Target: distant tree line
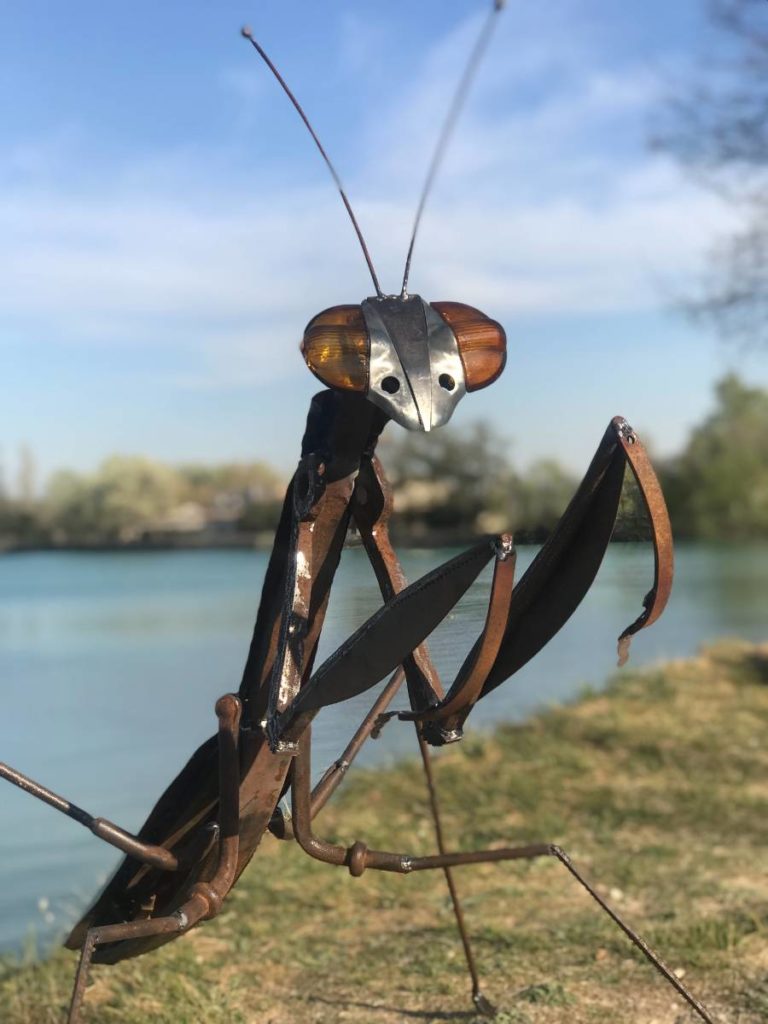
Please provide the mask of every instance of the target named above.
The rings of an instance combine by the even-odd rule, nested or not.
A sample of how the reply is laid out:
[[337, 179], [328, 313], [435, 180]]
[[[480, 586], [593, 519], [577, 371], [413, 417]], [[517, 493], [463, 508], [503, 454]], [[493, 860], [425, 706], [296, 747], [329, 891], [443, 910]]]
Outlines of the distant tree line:
[[[28, 488], [13, 498], [0, 494], [0, 547], [85, 546], [140, 544], [177, 545], [269, 542], [279, 515], [285, 483], [272, 468], [262, 463], [173, 467], [140, 457], [112, 456], [90, 475], [64, 471], [53, 475], [42, 497], [35, 497]], [[382, 443], [382, 455], [395, 490], [396, 513], [391, 526], [397, 542], [430, 545], [460, 543], [478, 534], [512, 530], [519, 541], [542, 541], [559, 520], [579, 481], [553, 460], [539, 460], [522, 472], [509, 460], [509, 443], [486, 425], [477, 424], [461, 433], [450, 427], [428, 435], [409, 433]], [[657, 464], [677, 537], [710, 540], [768, 539], [768, 391], [747, 386], [731, 374], [716, 384], [716, 409], [692, 433], [683, 453]], [[648, 527], [639, 494], [628, 472], [614, 537], [621, 540], [646, 538]]]
[[542, 540], [555, 526], [579, 481], [553, 460], [538, 461], [525, 471], [515, 468], [509, 456], [510, 443], [486, 424], [478, 423], [461, 433], [449, 427], [430, 434], [407, 433], [381, 451], [394, 488], [396, 514], [391, 525], [394, 536], [401, 540], [448, 543], [465, 539], [480, 533], [494, 533], [512, 529], [519, 539]]
[[[509, 443], [479, 424], [463, 437], [448, 429], [432, 435], [407, 434], [387, 457], [398, 497], [395, 529], [408, 536], [440, 537], [446, 540], [474, 532], [493, 532], [511, 528], [519, 540], [540, 541], [554, 528], [579, 481], [553, 460], [540, 460], [521, 473], [508, 460]], [[675, 534], [680, 539], [731, 540], [768, 539], [768, 390], [748, 387], [732, 374], [717, 382], [715, 411], [693, 430], [685, 448], [676, 458], [655, 461], [667, 500]], [[642, 539], [648, 536], [648, 525], [639, 491], [628, 471], [613, 538], [621, 540]]]
[[42, 497], [36, 498], [28, 493], [14, 498], [0, 496], [0, 547], [75, 546], [117, 546], [129, 544], [180, 544], [187, 541], [221, 543], [275, 528], [285, 485], [277, 471], [262, 463], [169, 466], [144, 457], [115, 455], [105, 460], [92, 474], [60, 471], [52, 476]]

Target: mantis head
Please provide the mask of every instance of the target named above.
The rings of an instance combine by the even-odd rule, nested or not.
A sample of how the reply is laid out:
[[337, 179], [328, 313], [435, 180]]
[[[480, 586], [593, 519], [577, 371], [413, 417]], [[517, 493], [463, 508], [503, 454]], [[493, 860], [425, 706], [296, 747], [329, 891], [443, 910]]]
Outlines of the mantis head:
[[424, 207], [457, 117], [505, 0], [493, 0], [439, 135], [419, 201], [406, 259], [401, 294], [385, 296], [381, 289], [363, 235], [339, 177], [301, 105], [249, 28], [241, 30], [272, 72], [309, 131], [332, 176], [354, 227], [377, 294], [358, 305], [333, 306], [312, 318], [305, 331], [300, 349], [309, 368], [324, 384], [336, 390], [360, 392], [406, 429], [428, 431], [447, 422], [464, 393], [488, 386], [502, 373], [506, 358], [506, 337], [501, 325], [473, 307], [458, 302], [426, 302], [419, 295], [408, 295], [408, 281], [414, 245]]
[[340, 305], [325, 310], [309, 321], [300, 347], [309, 369], [326, 385], [336, 389], [360, 392], [400, 424], [410, 430], [428, 431], [447, 423], [463, 394], [486, 387], [502, 373], [506, 358], [506, 338], [502, 326], [472, 306], [453, 302], [428, 303], [419, 296], [374, 296], [357, 305]]

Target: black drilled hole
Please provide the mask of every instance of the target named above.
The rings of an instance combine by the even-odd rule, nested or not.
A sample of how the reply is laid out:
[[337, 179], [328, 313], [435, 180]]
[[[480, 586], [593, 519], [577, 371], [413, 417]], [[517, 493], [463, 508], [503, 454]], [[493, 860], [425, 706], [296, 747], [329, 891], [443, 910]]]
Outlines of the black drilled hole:
[[382, 390], [389, 394], [393, 394], [397, 393], [400, 387], [400, 383], [398, 379], [392, 376], [387, 376], [381, 381], [380, 386]]
[[443, 373], [438, 378], [440, 386], [444, 389], [449, 392], [453, 391], [456, 385], [453, 377], [449, 374]]

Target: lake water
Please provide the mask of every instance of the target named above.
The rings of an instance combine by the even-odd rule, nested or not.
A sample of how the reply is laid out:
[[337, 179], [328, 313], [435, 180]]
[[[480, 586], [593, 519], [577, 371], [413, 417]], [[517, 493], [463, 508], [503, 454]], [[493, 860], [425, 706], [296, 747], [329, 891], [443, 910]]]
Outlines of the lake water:
[[[266, 565], [262, 552], [196, 551], [164, 553], [37, 553], [0, 557], [0, 682], [3, 704], [0, 738], [0, 758], [92, 812], [136, 831], [161, 791], [198, 744], [214, 731], [213, 704], [217, 696], [238, 686]], [[41, 948], [65, 932], [121, 856], [79, 826], [6, 783], [0, 781], [0, 951], [18, 950], [33, 936]], [[592, 591], [569, 623], [542, 654], [475, 708], [470, 722], [475, 729], [522, 717], [538, 706], [572, 698], [584, 684], [599, 686], [615, 669], [615, 637], [638, 613], [652, 579], [652, 554], [648, 545], [612, 545]], [[719, 547], [690, 545], [678, 547], [676, 584], [669, 607], [659, 623], [634, 639], [630, 663], [637, 665], [690, 654], [703, 642], [728, 634], [764, 641], [768, 632], [768, 546]], [[377, 590], [362, 549], [346, 551], [332, 597], [319, 658], [328, 654], [378, 606]], [[448, 683], [482, 624], [490, 587], [486, 573], [430, 642], [437, 665]], [[372, 700], [371, 694], [321, 713], [315, 728], [315, 766], [318, 773], [339, 753]], [[361, 765], [414, 753], [413, 728], [394, 723], [363, 750]], [[450, 553], [410, 550], [403, 558], [409, 578], [414, 580]], [[521, 573], [536, 549], [522, 547], [517, 561]]]

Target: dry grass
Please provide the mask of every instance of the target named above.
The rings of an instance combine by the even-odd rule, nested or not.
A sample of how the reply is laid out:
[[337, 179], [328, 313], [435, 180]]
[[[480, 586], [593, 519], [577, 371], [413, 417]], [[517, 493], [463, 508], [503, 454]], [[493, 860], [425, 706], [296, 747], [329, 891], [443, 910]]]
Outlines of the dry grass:
[[[548, 840], [560, 843], [615, 905], [661, 952], [723, 1024], [756, 1024], [768, 1017], [768, 649], [722, 642], [694, 659], [650, 671], [624, 674], [603, 693], [483, 739], [471, 737], [439, 758], [438, 775], [448, 833], [459, 848]], [[296, 848], [269, 838], [226, 905], [221, 917], [153, 955], [112, 968], [95, 968], [86, 1003], [84, 1022], [190, 1024], [289, 1024], [474, 1021], [462, 957], [440, 873], [403, 877], [369, 873], [361, 879], [309, 860]], [[554, 860], [460, 869], [457, 874], [488, 995], [500, 1008], [499, 1024], [585, 1023], [680, 1024], [696, 1019]], [[383, 773], [360, 772], [318, 822], [318, 833], [346, 842], [360, 837], [378, 848], [431, 851], [431, 831], [419, 769], [412, 762]], [[76, 960], [63, 951], [42, 964], [7, 965], [0, 982], [0, 1019], [6, 1024], [61, 1024]]]

